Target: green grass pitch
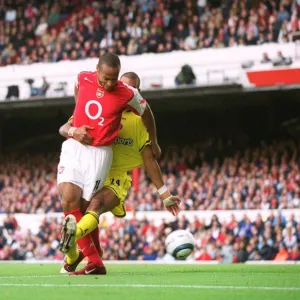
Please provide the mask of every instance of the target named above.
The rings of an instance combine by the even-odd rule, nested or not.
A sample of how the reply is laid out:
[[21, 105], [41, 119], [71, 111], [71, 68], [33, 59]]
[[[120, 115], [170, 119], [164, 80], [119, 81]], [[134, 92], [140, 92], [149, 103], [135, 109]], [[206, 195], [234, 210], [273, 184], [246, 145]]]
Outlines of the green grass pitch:
[[196, 299], [211, 300], [296, 300], [300, 300], [300, 265], [175, 265], [141, 264], [125, 265], [107, 264], [108, 274], [105, 276], [71, 276], [58, 274], [60, 266], [56, 264], [7, 264], [0, 264], [0, 300], [7, 300], [51, 300], [70, 300], [94, 299], [115, 300], [156, 300], [160, 299], [167, 300], [183, 300]]

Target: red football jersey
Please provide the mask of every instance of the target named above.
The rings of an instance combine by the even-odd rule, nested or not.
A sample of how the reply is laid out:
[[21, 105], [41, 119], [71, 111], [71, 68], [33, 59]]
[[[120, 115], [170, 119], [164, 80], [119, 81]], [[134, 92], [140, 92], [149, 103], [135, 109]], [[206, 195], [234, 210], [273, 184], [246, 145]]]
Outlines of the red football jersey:
[[120, 128], [120, 124], [122, 113], [125, 109], [130, 109], [139, 115], [143, 114], [146, 107], [146, 102], [136, 89], [132, 88], [120, 81], [119, 80], [114, 90], [110, 92], [106, 90], [98, 84], [97, 76], [97, 72], [81, 72], [78, 76], [78, 83], [77, 81], [78, 93], [77, 101], [73, 115], [73, 126], [80, 127], [87, 124], [95, 129], [89, 130], [89, 134], [93, 137], [93, 146], [105, 146], [113, 144]]

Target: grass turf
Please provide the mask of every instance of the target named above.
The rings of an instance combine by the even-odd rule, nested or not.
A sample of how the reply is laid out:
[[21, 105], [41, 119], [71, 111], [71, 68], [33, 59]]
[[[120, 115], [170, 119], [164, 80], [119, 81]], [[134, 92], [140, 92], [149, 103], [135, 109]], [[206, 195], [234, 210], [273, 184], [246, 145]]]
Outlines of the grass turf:
[[68, 299], [72, 300], [93, 299], [118, 300], [132, 300], [137, 299], [146, 300], [150, 299], [156, 300], [160, 299], [167, 300], [198, 299], [208, 300], [212, 299], [225, 300], [280, 300], [284, 299], [293, 300], [300, 300], [300, 265], [282, 265], [278, 266], [254, 265], [150, 265], [107, 265], [108, 275], [104, 276], [78, 276], [58, 275], [60, 265], [54, 264], [0, 264], [0, 299], [17, 300], [37, 300]]

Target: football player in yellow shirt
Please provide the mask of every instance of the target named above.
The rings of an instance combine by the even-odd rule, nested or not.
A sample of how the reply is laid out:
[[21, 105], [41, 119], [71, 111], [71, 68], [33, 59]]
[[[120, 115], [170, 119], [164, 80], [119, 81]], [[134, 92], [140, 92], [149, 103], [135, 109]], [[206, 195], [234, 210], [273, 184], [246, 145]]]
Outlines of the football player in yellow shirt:
[[[75, 218], [71, 215], [66, 217], [64, 223], [62, 233], [67, 230], [74, 238], [64, 240], [63, 235], [61, 249], [67, 256], [71, 253], [78, 253], [78, 251], [74, 251], [74, 247], [77, 247], [75, 242], [84, 236], [98, 229], [99, 217], [102, 213], [110, 211], [117, 217], [121, 218], [125, 217], [126, 213], [124, 205], [124, 201], [131, 185], [131, 178], [128, 174], [128, 172], [143, 165], [156, 188], [168, 211], [175, 215], [179, 214], [179, 207], [180, 199], [176, 196], [171, 195], [168, 189], [164, 184], [159, 166], [153, 154], [148, 133], [140, 117], [129, 111], [125, 111], [122, 116], [121, 128], [113, 146], [113, 158], [112, 167], [104, 186], [92, 199], [89, 203], [85, 203], [86, 213], [77, 225]], [[89, 144], [93, 141], [87, 132], [87, 128], [83, 126], [76, 131], [71, 130], [75, 139], [84, 144]], [[131, 86], [139, 89], [140, 81], [139, 76], [131, 71], [122, 75], [121, 80], [125, 83]], [[68, 122], [60, 128], [60, 134], [67, 137], [72, 127], [72, 117]], [[74, 264], [70, 265], [65, 264], [65, 270], [70, 271], [74, 271], [79, 263], [78, 259]], [[75, 275], [82, 275], [87, 274], [85, 268], [77, 272], [74, 272]], [[100, 235], [98, 230], [95, 236]], [[94, 243], [99, 246], [99, 241]], [[74, 257], [70, 260], [74, 261]]]

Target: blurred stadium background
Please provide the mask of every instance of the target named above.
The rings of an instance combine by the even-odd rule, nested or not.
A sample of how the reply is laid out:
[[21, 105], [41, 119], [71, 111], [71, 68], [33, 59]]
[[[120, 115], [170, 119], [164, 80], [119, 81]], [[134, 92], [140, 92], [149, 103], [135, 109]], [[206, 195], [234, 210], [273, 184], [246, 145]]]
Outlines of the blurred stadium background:
[[0, 260], [62, 260], [62, 254], [57, 250], [62, 218], [60, 202], [56, 190], [56, 168], [62, 139], [58, 134], [58, 128], [71, 116], [74, 105], [72, 90], [77, 73], [83, 70], [94, 70], [98, 57], [107, 51], [121, 55], [122, 72], [133, 71], [140, 75], [142, 82], [142, 93], [149, 102], [156, 116], [159, 140], [164, 153], [160, 163], [164, 177], [170, 189], [181, 196], [183, 201], [182, 211], [177, 219], [166, 212], [142, 169], [136, 175], [126, 202], [127, 215], [126, 219], [116, 219], [108, 214], [101, 218], [101, 243], [105, 250], [104, 258], [108, 260], [167, 260], [164, 247], [165, 236], [174, 229], [188, 229], [194, 234], [197, 248], [189, 260], [222, 262], [269, 261], [300, 261], [300, 147], [300, 123], [298, 118], [300, 109], [300, 47], [297, 42], [300, 35], [300, 1], [286, 0], [277, 1], [219, 0], [126, 0], [87, 1], [81, 0], [45, 1], [1, 0], [0, 6]]

